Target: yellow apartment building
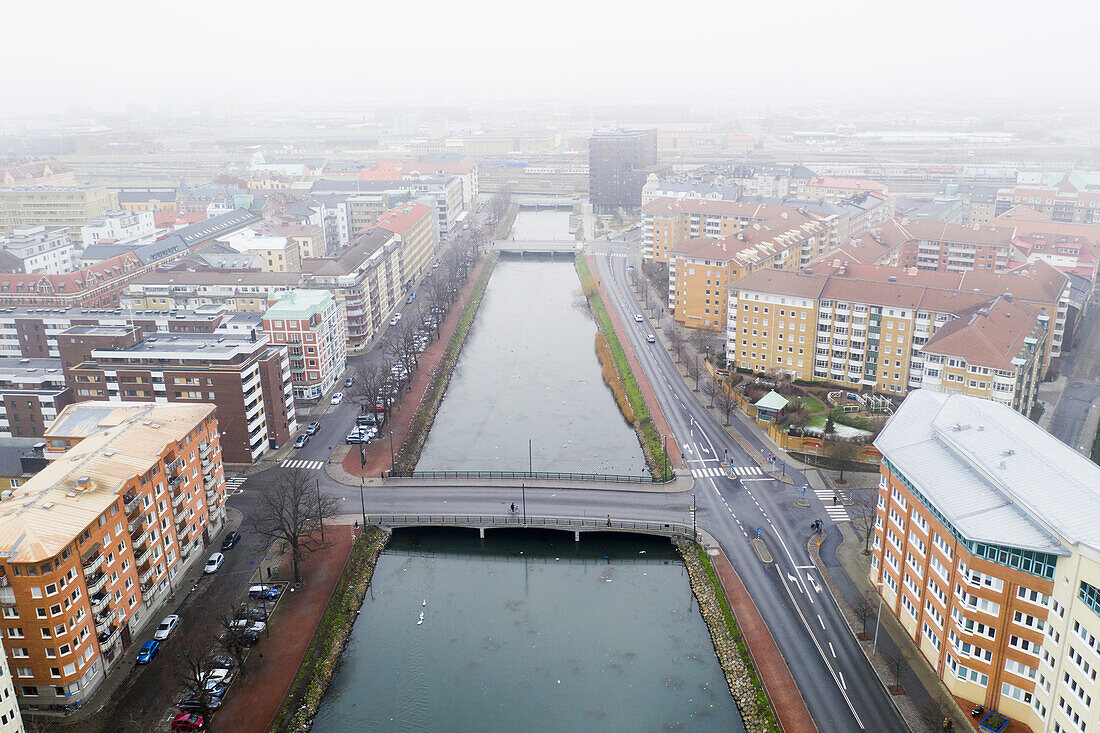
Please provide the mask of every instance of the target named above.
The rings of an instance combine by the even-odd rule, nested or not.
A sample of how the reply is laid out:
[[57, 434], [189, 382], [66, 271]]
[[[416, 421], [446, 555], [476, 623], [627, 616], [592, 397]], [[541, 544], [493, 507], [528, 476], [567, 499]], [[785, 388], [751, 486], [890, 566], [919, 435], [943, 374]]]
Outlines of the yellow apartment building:
[[118, 208], [117, 196], [103, 186], [79, 185], [75, 186], [24, 186], [0, 187], [0, 232], [10, 232], [13, 228], [34, 226], [67, 227], [72, 241], [78, 242], [82, 241], [80, 228], [107, 212]]

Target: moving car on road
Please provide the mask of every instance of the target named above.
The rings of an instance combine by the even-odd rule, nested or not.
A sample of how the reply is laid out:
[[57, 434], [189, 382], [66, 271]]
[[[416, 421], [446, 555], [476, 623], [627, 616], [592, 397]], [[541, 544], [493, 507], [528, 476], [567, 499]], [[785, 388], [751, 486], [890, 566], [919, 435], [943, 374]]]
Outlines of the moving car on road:
[[204, 567], [204, 573], [209, 574], [216, 573], [220, 568], [224, 562], [224, 555], [220, 552], [215, 552], [210, 557]]
[[331, 404], [334, 406], [341, 404], [344, 398], [344, 394], [341, 392], [337, 392], [332, 395]]
[[654, 335], [652, 334], [647, 334], [646, 339], [648, 343], [655, 343], [656, 340]]
[[166, 640], [179, 624], [180, 620], [180, 615], [172, 614], [165, 617], [154, 633], [154, 639], [161, 641]]
[[644, 321], [642, 314], [638, 313], [634, 316], [636, 322], [640, 323]]
[[137, 664], [147, 664], [151, 662], [159, 650], [160, 642], [156, 640], [149, 640], [143, 644], [137, 656], [136, 660]]
[[223, 540], [221, 547], [223, 551], [231, 549], [240, 541], [241, 537], [239, 531], [234, 530], [229, 532]]

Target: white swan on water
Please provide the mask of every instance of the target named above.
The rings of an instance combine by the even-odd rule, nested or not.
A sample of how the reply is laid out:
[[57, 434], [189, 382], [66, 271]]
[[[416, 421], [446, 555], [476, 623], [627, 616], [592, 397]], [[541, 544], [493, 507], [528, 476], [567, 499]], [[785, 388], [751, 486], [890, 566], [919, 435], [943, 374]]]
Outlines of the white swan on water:
[[419, 615], [419, 618], [417, 622], [417, 625], [422, 625], [424, 621], [424, 613], [422, 610]]

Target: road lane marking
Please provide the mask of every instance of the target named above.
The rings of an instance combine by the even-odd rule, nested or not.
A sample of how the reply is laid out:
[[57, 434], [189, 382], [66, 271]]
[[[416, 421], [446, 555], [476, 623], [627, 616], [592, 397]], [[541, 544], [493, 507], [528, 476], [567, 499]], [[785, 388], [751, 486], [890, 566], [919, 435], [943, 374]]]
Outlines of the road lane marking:
[[831, 642], [827, 642], [831, 653], [835, 660], [836, 656], [835, 650]]
[[820, 614], [817, 614], [817, 618], [822, 629], [825, 630], [825, 626]]

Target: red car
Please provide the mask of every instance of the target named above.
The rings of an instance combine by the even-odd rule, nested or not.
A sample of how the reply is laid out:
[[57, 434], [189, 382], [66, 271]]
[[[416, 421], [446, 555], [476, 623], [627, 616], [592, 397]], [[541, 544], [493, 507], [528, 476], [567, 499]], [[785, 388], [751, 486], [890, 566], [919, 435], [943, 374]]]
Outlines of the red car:
[[199, 731], [204, 728], [204, 720], [202, 716], [192, 713], [182, 713], [175, 716], [172, 721], [171, 730], [175, 732], [182, 732]]

